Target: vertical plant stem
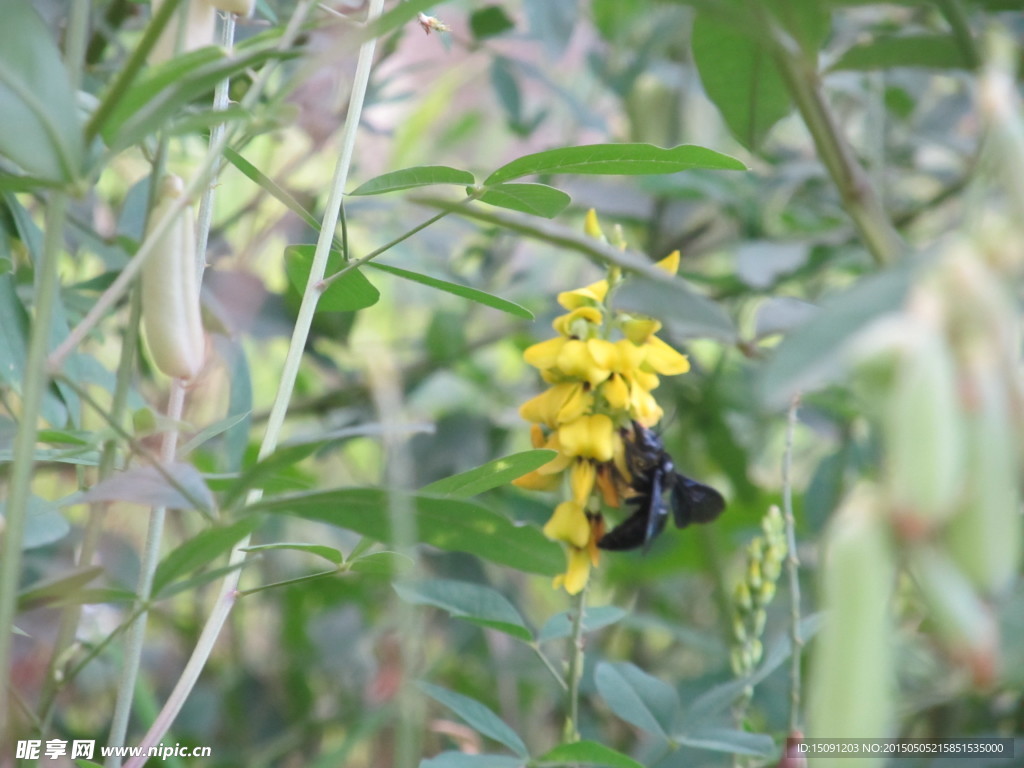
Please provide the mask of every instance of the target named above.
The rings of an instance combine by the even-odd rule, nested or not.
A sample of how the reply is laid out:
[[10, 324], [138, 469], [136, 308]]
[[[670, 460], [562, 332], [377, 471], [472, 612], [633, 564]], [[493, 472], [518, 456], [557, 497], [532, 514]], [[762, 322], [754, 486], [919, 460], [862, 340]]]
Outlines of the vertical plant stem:
[[[376, 40], [371, 39], [361, 45], [342, 142], [342, 148], [323, 218], [309, 278], [297, 316], [295, 326], [281, 376], [281, 382], [274, 400], [259, 453], [260, 458], [269, 455], [277, 446], [319, 297], [322, 292], [320, 288], [343, 197], [372, 66]], [[201, 633], [197, 644], [169, 698], [139, 745], [144, 751], [158, 742], [169, 728], [195, 684], [211, 653], [214, 645], [237, 597], [240, 568], [230, 572], [222, 584], [213, 608]], [[298, 4], [289, 25], [296, 31], [312, 5], [310, 0]], [[246, 537], [231, 551], [229, 565], [237, 565], [244, 560], [250, 537]], [[367, 19], [371, 22], [380, 16], [383, 8], [383, 0], [372, 0]], [[125, 768], [141, 768], [145, 761], [143, 756], [129, 761]], [[251, 504], [262, 496], [258, 490], [247, 495], [247, 502]]]
[[582, 677], [585, 659], [585, 654], [583, 634], [583, 624], [587, 589], [585, 585], [582, 591], [576, 596], [569, 647], [570, 659], [568, 674], [568, 714], [565, 726], [565, 737], [567, 741], [575, 742], [580, 740], [579, 723], [579, 690]]
[[794, 434], [800, 400], [800, 396], [796, 395], [792, 399], [788, 413], [785, 447], [782, 470], [783, 490], [783, 515], [785, 526], [788, 552], [786, 562], [790, 600], [790, 636], [791, 640], [789, 734], [797, 730], [800, 717], [801, 675], [801, 662], [803, 642], [800, 629], [801, 611], [800, 601], [799, 566], [792, 498], [792, 458]]
[[[20, 575], [22, 547], [28, 502], [30, 496], [38, 422], [42, 400], [49, 386], [46, 356], [59, 281], [58, 262], [62, 247], [68, 198], [65, 192], [53, 192], [46, 209], [43, 250], [36, 272], [36, 297], [22, 388], [22, 405], [19, 424], [13, 444], [13, 461], [10, 473], [3, 541], [0, 547], [0, 678], [0, 732], [14, 724], [8, 716], [8, 672], [10, 668], [14, 618]], [[10, 739], [2, 738], [0, 742], [11, 744]]]
[[[140, 612], [128, 630], [122, 670], [119, 680], [108, 744], [114, 746], [124, 746], [135, 687], [142, 655], [148, 618], [148, 605], [151, 599], [153, 579], [159, 562], [163, 530], [166, 516], [166, 507], [161, 506], [151, 509], [144, 551], [141, 561], [136, 600]], [[186, 389], [182, 380], [176, 379], [172, 382], [167, 410], [167, 420], [172, 426], [162, 436], [160, 458], [166, 465], [174, 461], [179, 433], [177, 425], [181, 420], [184, 408]], [[108, 768], [118, 768], [121, 764], [121, 755], [111, 755], [105, 763]]]
[[776, 40], [776, 60], [791, 95], [813, 139], [819, 156], [837, 188], [846, 211], [853, 221], [865, 245], [878, 265], [892, 263], [906, 247], [894, 227], [877, 193], [840, 128], [825, 98], [815, 62], [808, 59], [781, 40]]

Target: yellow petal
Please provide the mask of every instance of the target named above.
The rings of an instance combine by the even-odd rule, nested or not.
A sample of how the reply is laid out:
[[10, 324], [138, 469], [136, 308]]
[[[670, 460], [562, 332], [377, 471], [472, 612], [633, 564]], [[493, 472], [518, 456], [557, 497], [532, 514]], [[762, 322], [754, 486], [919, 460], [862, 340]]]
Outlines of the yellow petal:
[[578, 547], [585, 547], [590, 537], [590, 525], [582, 506], [574, 501], [567, 501], [560, 504], [556, 507], [551, 517], [543, 528], [544, 535], [550, 539], [565, 542]]
[[656, 333], [661, 329], [662, 325], [660, 321], [651, 318], [641, 317], [630, 317], [622, 323], [623, 332], [627, 339], [637, 345], [642, 345], [650, 338], [652, 334]]
[[530, 433], [531, 444], [533, 448], [538, 449], [543, 447], [547, 441], [547, 437], [538, 423], [531, 424]]
[[632, 373], [632, 380], [636, 385], [649, 392], [658, 387], [660, 383], [659, 377], [655, 374], [640, 370], [638, 370]]
[[584, 231], [586, 235], [605, 241], [606, 239], [600, 227], [599, 221], [595, 210], [592, 208], [587, 211], [584, 223]]
[[653, 335], [644, 346], [646, 353], [644, 364], [655, 372], [664, 375], [675, 375], [685, 373], [691, 369], [687, 358], [669, 345]]
[[613, 374], [601, 387], [601, 393], [612, 410], [617, 411], [626, 411], [629, 401], [629, 388], [622, 376], [619, 374]]
[[582, 382], [578, 382], [571, 385], [573, 389], [569, 396], [556, 414], [556, 423], [564, 423], [573, 421], [591, 410], [593, 403], [593, 394], [585, 389]]
[[604, 380], [609, 374], [609, 370], [598, 365], [592, 356], [587, 342], [571, 339], [566, 341], [558, 357], [557, 366], [566, 376], [586, 381], [595, 386]]
[[577, 459], [573, 463], [570, 470], [570, 485], [573, 500], [582, 506], [586, 504], [593, 490], [596, 477], [596, 469], [594, 463], [590, 461]]
[[594, 338], [590, 339], [586, 342], [587, 348], [593, 362], [596, 366], [609, 371], [617, 368], [619, 357], [616, 344], [607, 340]]
[[527, 421], [543, 424], [553, 428], [558, 424], [558, 413], [579, 384], [571, 382], [556, 384], [546, 391], [522, 404], [519, 410], [521, 417]]
[[557, 298], [558, 303], [566, 309], [572, 310], [582, 306], [590, 306], [603, 302], [608, 290], [608, 280], [601, 280], [578, 289], [560, 293]]
[[543, 474], [538, 470], [534, 470], [513, 480], [512, 484], [522, 489], [544, 491], [553, 490], [561, 483], [561, 478], [556, 474]]
[[578, 594], [585, 586], [589, 578], [591, 560], [587, 549], [570, 547], [567, 553], [567, 573], [555, 577], [553, 584], [555, 588], [562, 587], [571, 595]]
[[566, 338], [557, 337], [532, 345], [523, 351], [523, 360], [530, 365], [542, 370], [554, 367], [562, 347], [566, 342]]
[[677, 250], [671, 253], [666, 257], [656, 263], [656, 266], [674, 276], [678, 270], [680, 262], [680, 252]]
[[559, 426], [559, 439], [562, 450], [566, 455], [593, 458], [599, 461], [607, 461], [612, 458], [614, 451], [613, 435], [614, 431], [612, 420], [606, 414], [597, 414], [589, 416], [582, 416], [575, 421]]
[[645, 346], [639, 346], [627, 339], [622, 339], [615, 343], [619, 361], [615, 370], [625, 373], [636, 371], [642, 364], [647, 354]]
[[631, 416], [643, 426], [648, 428], [654, 426], [661, 418], [663, 411], [650, 393], [635, 385], [631, 392]]

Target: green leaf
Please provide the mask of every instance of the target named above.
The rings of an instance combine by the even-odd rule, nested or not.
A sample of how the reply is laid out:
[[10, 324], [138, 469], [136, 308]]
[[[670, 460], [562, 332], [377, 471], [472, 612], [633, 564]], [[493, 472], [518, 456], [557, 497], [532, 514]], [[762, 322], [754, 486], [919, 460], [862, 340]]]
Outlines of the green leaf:
[[475, 185], [475, 177], [467, 171], [444, 166], [417, 166], [383, 174], [367, 181], [348, 194], [352, 196], [368, 196], [419, 187], [442, 184], [464, 185]]
[[[356, 311], [374, 305], [380, 298], [379, 292], [363, 275], [359, 269], [352, 269], [339, 278], [332, 281], [327, 289], [322, 294], [317, 305], [317, 312], [347, 312]], [[285, 257], [286, 272], [292, 285], [300, 296], [305, 292], [312, 265], [316, 246], [312, 245], [297, 245], [286, 248]], [[332, 250], [329, 254], [325, 273], [327, 277], [340, 271], [346, 265], [339, 251]]]
[[70, 496], [62, 502], [62, 506], [68, 506], [72, 504], [114, 501], [130, 502], [147, 506], [162, 506], [174, 509], [196, 509], [207, 514], [214, 509], [215, 503], [212, 495], [201, 474], [190, 464], [177, 462], [165, 466], [165, 470], [170, 474], [181, 488], [188, 492], [188, 496], [171, 483], [154, 466], [134, 467], [113, 474], [83, 493]]
[[694, 735], [680, 735], [671, 737], [676, 743], [692, 748], [761, 757], [772, 757], [776, 751], [774, 740], [770, 735], [753, 733], [727, 728], [707, 728]]
[[138, 142], [182, 114], [189, 103], [211, 93], [218, 83], [248, 69], [258, 67], [272, 59], [288, 59], [299, 55], [298, 51], [279, 51], [274, 47], [230, 54], [218, 48], [207, 49], [217, 56], [208, 61], [200, 56], [205, 51], [197, 51], [194, 57], [177, 57], [164, 64], [160, 70], [149, 77], [139, 78], [99, 129], [112, 150], [122, 149]]
[[401, 278], [416, 282], [525, 319], [533, 319], [534, 314], [521, 305], [478, 289], [443, 280], [416, 272], [373, 261], [367, 264], [370, 268], [389, 273]]
[[413, 510], [417, 541], [447, 550], [468, 552], [493, 562], [527, 572], [553, 576], [564, 570], [564, 560], [560, 547], [549, 540], [535, 527], [517, 525], [477, 504], [463, 500], [409, 494], [374, 488], [347, 488], [296, 494], [266, 499], [251, 506], [249, 510], [292, 515], [323, 522], [356, 532], [385, 543], [394, 543], [396, 536], [391, 529], [389, 507], [393, 504], [400, 508], [408, 506]]
[[656, 318], [662, 321], [672, 336], [682, 338], [710, 337], [732, 344], [737, 338], [737, 332], [729, 315], [715, 303], [694, 291], [680, 279], [655, 280], [634, 276], [617, 291], [614, 300], [616, 307]]
[[196, 434], [185, 444], [178, 449], [177, 453], [178, 457], [185, 457], [194, 450], [213, 438], [229, 430], [238, 424], [250, 418], [251, 411], [230, 415], [213, 423]]
[[79, 117], [79, 108], [58, 49], [47, 26], [34, 9], [32, 3], [23, 1], [4, 4], [3, 22], [0, 26], [0, 113], [3, 117], [4, 129], [0, 131], [0, 153], [34, 176], [53, 182], [69, 182], [80, 175], [85, 149]]
[[694, 60], [707, 96], [715, 104], [734, 136], [748, 149], [757, 150], [770, 129], [789, 112], [792, 106], [786, 85], [767, 45], [754, 40], [731, 21], [710, 13], [698, 12], [693, 24], [691, 43]]
[[0, 274], [0, 383], [20, 393], [27, 351], [28, 316], [16, 292], [13, 276], [9, 273]]
[[478, 198], [481, 202], [500, 207], [546, 218], [553, 218], [563, 211], [571, 202], [571, 197], [564, 192], [548, 185], [531, 183], [505, 183], [490, 187]]
[[661, 148], [648, 144], [633, 144], [625, 143], [576, 146], [550, 150], [521, 157], [495, 170], [483, 183], [489, 186], [527, 175], [544, 174], [646, 175], [678, 172], [698, 168], [728, 170], [746, 170], [746, 166], [734, 158], [697, 145], [682, 145], [669, 149]]
[[[582, 622], [584, 632], [592, 632], [615, 623], [629, 615], [627, 611], [617, 606], [607, 605], [609, 606], [587, 606]], [[538, 635], [538, 641], [542, 642], [569, 637], [572, 633], [572, 620], [569, 612], [561, 612], [551, 617], [544, 625]]]
[[577, 742], [563, 744], [558, 746], [536, 759], [536, 763], [541, 765], [550, 764], [596, 765], [611, 768], [643, 768], [642, 764], [624, 754], [595, 741], [582, 740]]
[[342, 564], [344, 557], [340, 551], [332, 547], [321, 545], [302, 543], [281, 542], [245, 547], [242, 551], [251, 552], [258, 552], [270, 550], [289, 550], [305, 552], [316, 555], [338, 565]]
[[525, 768], [527, 762], [524, 758], [514, 757], [506, 755], [478, 754], [471, 754], [462, 752], [448, 751], [439, 754], [433, 758], [425, 759], [420, 762], [419, 768]]
[[845, 373], [849, 343], [856, 333], [881, 316], [900, 308], [910, 286], [913, 268], [909, 261], [893, 269], [864, 278], [849, 289], [825, 302], [820, 311], [807, 322], [788, 335], [776, 348], [772, 357], [762, 370], [759, 383], [762, 401], [770, 408], [783, 408], [795, 394], [817, 388], [837, 380]]
[[468, 498], [504, 485], [550, 462], [557, 454], [553, 451], [542, 449], [521, 452], [491, 461], [481, 466], [434, 482], [424, 487], [422, 492], [440, 496], [448, 496], [458, 498]]
[[[33, 549], [51, 544], [64, 538], [70, 530], [70, 525], [65, 517], [59, 511], [54, 503], [36, 495], [29, 495], [22, 546], [23, 550]], [[6, 501], [0, 501], [0, 516], [6, 514]]]
[[153, 579], [152, 591], [154, 595], [159, 595], [170, 585], [181, 577], [211, 563], [230, 550], [238, 542], [253, 532], [258, 526], [260, 521], [258, 517], [254, 516], [241, 519], [228, 526], [210, 527], [193, 536], [169, 553], [159, 564]]
[[515, 27], [514, 23], [507, 15], [502, 7], [497, 5], [490, 5], [474, 12], [470, 17], [470, 29], [475, 40], [481, 40], [499, 35]]
[[367, 574], [377, 574], [390, 576], [411, 570], [415, 565], [415, 561], [403, 554], [396, 552], [378, 551], [351, 559], [347, 564], [348, 569], [352, 571]]
[[596, 668], [595, 679], [598, 690], [613, 712], [622, 719], [649, 733], [658, 735], [667, 740], [674, 720], [679, 710], [680, 704], [677, 693], [673, 688], [628, 662], [609, 663], [601, 661]]
[[517, 609], [501, 594], [492, 588], [468, 582], [440, 579], [395, 584], [394, 589], [404, 601], [419, 605], [432, 605], [471, 622], [501, 631], [528, 642], [534, 638]]
[[851, 47], [832, 65], [831, 70], [853, 70], [866, 71], [902, 67], [941, 69], [962, 69], [971, 67], [962, 49], [950, 34], [923, 34], [875, 38]]
[[55, 576], [45, 578], [29, 586], [20, 592], [18, 596], [18, 610], [23, 611], [37, 608], [48, 605], [60, 604], [73, 599], [76, 594], [81, 592], [82, 587], [102, 574], [104, 569], [99, 566], [89, 566], [66, 571]]
[[528, 754], [527, 748], [517, 733], [513, 730], [490, 709], [478, 701], [466, 696], [420, 680], [417, 685], [427, 695], [454, 712], [480, 733], [504, 745], [525, 759]]

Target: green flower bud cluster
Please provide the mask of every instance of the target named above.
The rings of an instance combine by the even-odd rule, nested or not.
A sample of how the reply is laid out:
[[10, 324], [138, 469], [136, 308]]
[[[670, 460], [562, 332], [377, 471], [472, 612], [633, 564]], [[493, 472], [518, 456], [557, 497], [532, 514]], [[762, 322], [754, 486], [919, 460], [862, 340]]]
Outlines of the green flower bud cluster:
[[777, 583], [781, 575], [782, 567], [788, 552], [783, 518], [778, 506], [772, 506], [761, 520], [762, 534], [751, 541], [747, 549], [745, 577], [736, 585], [733, 595], [733, 629], [734, 643], [730, 656], [732, 669], [737, 678], [751, 673], [763, 656], [763, 648], [761, 640], [767, 617], [766, 609], [775, 595]]

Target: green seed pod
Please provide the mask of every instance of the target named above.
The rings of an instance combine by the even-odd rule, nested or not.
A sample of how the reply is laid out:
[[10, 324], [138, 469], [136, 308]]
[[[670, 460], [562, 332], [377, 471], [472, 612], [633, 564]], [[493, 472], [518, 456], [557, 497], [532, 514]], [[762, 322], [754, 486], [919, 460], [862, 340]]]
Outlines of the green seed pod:
[[984, 347], [975, 347], [965, 362], [966, 417], [965, 422], [965, 487], [961, 505], [945, 532], [946, 547], [956, 564], [975, 586], [989, 594], [995, 594], [1005, 589], [1019, 569], [1023, 534], [1020, 510], [1020, 450], [1010, 399], [994, 355]]
[[[865, 485], [856, 489], [844, 503], [826, 533], [824, 561], [821, 570], [825, 623], [814, 645], [808, 687], [809, 738], [883, 738], [891, 735], [893, 724], [891, 713], [894, 680], [890, 600], [895, 573], [894, 560], [881, 512], [881, 503], [874, 488]], [[847, 760], [822, 757], [817, 764], [842, 768]], [[859, 763], [864, 766], [880, 766], [885, 762], [883, 756], [866, 758]]]
[[[193, 213], [189, 205], [175, 216], [166, 233], [142, 268], [142, 320], [148, 347], [155, 366], [170, 377], [191, 378], [198, 373], [204, 361], [205, 343], [202, 326], [195, 253], [195, 237]], [[184, 184], [178, 176], [170, 175], [163, 180], [149, 222], [151, 230], [166, 216], [184, 192]]]
[[737, 643], [742, 644], [746, 643], [748, 637], [746, 625], [744, 618], [738, 613], [734, 613], [732, 623], [733, 634]]
[[938, 639], [951, 658], [968, 669], [975, 685], [983, 689], [994, 683], [999, 666], [998, 629], [991, 608], [981, 600], [967, 579], [945, 554], [925, 545], [912, 549], [909, 560], [911, 572], [929, 609], [931, 625]]
[[743, 611], [748, 611], [752, 609], [753, 605], [749, 585], [745, 582], [739, 582], [736, 586], [734, 592], [734, 600], [736, 605]]
[[952, 357], [940, 334], [927, 323], [921, 322], [909, 335], [906, 346], [898, 358], [895, 376], [884, 410], [885, 484], [894, 518], [900, 532], [912, 538], [918, 538], [949, 517], [953, 510], [953, 503], [961, 488], [963, 475], [961, 416], [957, 400], [956, 375]]
[[746, 674], [750, 670], [744, 667], [744, 653], [742, 647], [736, 646], [731, 649], [730, 654], [730, 666], [735, 677], [740, 677]]
[[243, 17], [248, 17], [252, 14], [255, 4], [255, 0], [209, 0], [210, 4], [215, 8], [223, 11], [236, 14]]

